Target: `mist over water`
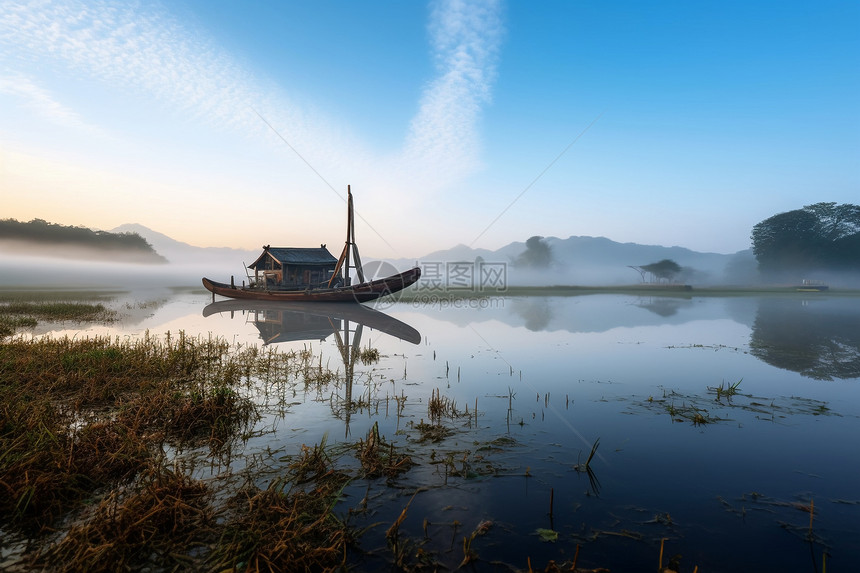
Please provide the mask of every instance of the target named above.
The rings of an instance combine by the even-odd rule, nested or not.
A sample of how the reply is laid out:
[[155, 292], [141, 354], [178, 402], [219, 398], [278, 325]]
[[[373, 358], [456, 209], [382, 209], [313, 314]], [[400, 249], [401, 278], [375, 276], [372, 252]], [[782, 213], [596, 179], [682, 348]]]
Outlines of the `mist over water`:
[[[837, 272], [824, 269], [765, 277], [759, 274], [755, 257], [748, 250], [731, 255], [692, 252], [687, 249], [616, 243], [604, 238], [572, 237], [564, 240], [552, 238], [546, 240], [548, 251], [540, 267], [522, 264], [530, 250], [526, 244], [514, 243], [494, 252], [472, 250], [465, 247], [438, 252], [421, 259], [380, 260], [363, 253], [364, 266], [368, 268], [386, 264], [394, 273], [419, 265], [422, 269], [424, 280], [435, 272], [445, 286], [449, 286], [447, 274], [457, 265], [468, 266], [475, 287], [489, 286], [481, 283], [481, 265], [502, 268], [503, 279], [493, 286], [615, 286], [632, 285], [650, 281], [653, 277], [641, 274], [635, 267], [649, 264], [670, 256], [682, 269], [670, 282], [698, 286], [800, 285], [804, 279], [821, 281], [833, 288], [860, 288], [860, 268], [855, 272]], [[114, 252], [107, 253], [65, 246], [49, 249], [42, 245], [0, 242], [0, 286], [57, 286], [133, 288], [139, 286], [199, 286], [202, 277], [229, 283], [232, 277], [237, 285], [248, 282], [246, 266], [258, 257], [261, 252], [226, 248], [204, 248], [192, 246], [142, 228], [153, 235], [149, 240], [167, 263], [138, 263], [134, 255]]]
[[86, 261], [44, 257], [27, 257], [0, 255], [0, 286], [26, 286], [64, 288], [75, 287], [120, 288], [183, 286], [201, 286], [201, 278], [208, 275], [227, 276], [231, 273], [237, 276], [237, 283], [243, 279], [241, 264], [230, 265], [225, 261], [217, 263], [178, 264], [170, 263], [155, 265], [146, 265], [108, 261]]

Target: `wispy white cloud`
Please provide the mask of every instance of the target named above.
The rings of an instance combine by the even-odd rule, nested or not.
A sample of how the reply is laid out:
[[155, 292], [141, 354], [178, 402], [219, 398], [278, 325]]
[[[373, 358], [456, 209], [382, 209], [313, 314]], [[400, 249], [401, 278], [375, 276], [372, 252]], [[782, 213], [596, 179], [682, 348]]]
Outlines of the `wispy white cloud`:
[[[254, 112], [258, 111], [324, 173], [337, 169], [389, 172], [391, 155], [373, 158], [346, 128], [334, 124], [317, 110], [294, 104], [286, 93], [288, 88], [272, 86], [250, 72], [203, 31], [179, 19], [161, 4], [100, 0], [8, 0], [0, 2], [0, 69], [16, 70], [4, 87], [29, 100], [28, 106], [67, 125], [84, 124], [88, 112], [63, 106], [45, 89], [39, 89], [39, 74], [64, 75], [98, 81], [114, 90], [124, 90], [142, 99], [152, 99], [175, 114], [205, 122], [222, 130], [253, 140], [268, 140], [283, 151], [283, 145]], [[438, 187], [476, 169], [480, 153], [479, 117], [483, 106], [490, 100], [502, 31], [499, 0], [432, 0], [430, 15], [431, 54], [437, 73], [424, 90], [402, 150], [391, 150], [412, 181], [418, 176]]]
[[503, 29], [500, 2], [496, 0], [441, 0], [433, 6], [429, 28], [431, 34], [433, 54], [438, 75], [425, 89], [421, 99], [419, 111], [411, 123], [405, 154], [408, 163], [422, 165], [427, 173], [446, 173], [448, 178], [462, 175], [476, 168], [480, 146], [478, 123], [482, 106], [490, 101]]
[[108, 1], [52, 0], [33, 0], [21, 2], [5, 2], [0, 5], [0, 45], [7, 68], [32, 66], [36, 69], [57, 66], [105, 82], [111, 86], [144, 93], [189, 116], [202, 118], [220, 125], [248, 130], [260, 130], [259, 121], [249, 108], [249, 103], [262, 99], [251, 78], [242, 71], [235, 61], [199, 34], [185, 28], [158, 5]]
[[100, 135], [104, 135], [100, 129], [87, 123], [77, 112], [57, 101], [51, 92], [37, 84], [32, 78], [16, 73], [0, 75], [0, 94], [10, 95], [21, 101], [24, 106], [43, 119], [51, 123], [65, 127], [83, 130]]

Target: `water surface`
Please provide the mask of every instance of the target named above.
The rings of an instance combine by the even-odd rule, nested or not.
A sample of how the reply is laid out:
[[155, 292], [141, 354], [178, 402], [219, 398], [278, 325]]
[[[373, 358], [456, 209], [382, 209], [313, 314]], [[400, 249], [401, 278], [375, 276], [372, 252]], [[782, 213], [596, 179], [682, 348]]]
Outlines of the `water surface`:
[[[579, 545], [578, 567], [607, 567], [613, 570], [653, 570], [663, 539], [665, 560], [680, 553], [682, 570], [719, 571], [742, 570], [819, 571], [825, 557], [830, 570], [856, 570], [860, 558], [860, 299], [821, 294], [756, 297], [639, 296], [599, 294], [570, 297], [519, 297], [456, 301], [433, 305], [385, 303], [375, 313], [351, 314], [342, 310], [212, 305], [209, 294], [135, 293], [114, 303], [127, 316], [116, 325], [52, 329], [51, 336], [109, 334], [122, 337], [183, 332], [195, 336], [222, 336], [235, 343], [320, 352], [320, 364], [339, 371], [339, 382], [264, 400], [270, 411], [260, 424], [269, 430], [247, 442], [230, 463], [234, 471], [256, 463], [266, 468], [258, 478], [262, 484], [284, 470], [279, 461], [297, 453], [302, 444], [352, 442], [364, 438], [376, 423], [385, 440], [409, 453], [417, 465], [399, 478], [352, 482], [338, 508], [356, 527], [372, 526], [365, 538], [366, 548], [390, 559], [384, 533], [407, 505], [409, 512], [399, 531], [452, 570], [463, 560], [463, 540], [484, 520], [493, 524], [472, 540], [478, 570], [496, 570], [495, 560], [522, 569], [572, 559]], [[437, 389], [461, 414], [444, 422], [454, 432], [439, 442], [421, 441], [415, 425], [429, 420], [427, 403]], [[379, 349], [381, 360], [365, 365], [348, 352], [354, 347]], [[357, 569], [375, 570], [383, 556], [355, 557]], [[583, 465], [596, 442], [597, 450], [586, 471]]]

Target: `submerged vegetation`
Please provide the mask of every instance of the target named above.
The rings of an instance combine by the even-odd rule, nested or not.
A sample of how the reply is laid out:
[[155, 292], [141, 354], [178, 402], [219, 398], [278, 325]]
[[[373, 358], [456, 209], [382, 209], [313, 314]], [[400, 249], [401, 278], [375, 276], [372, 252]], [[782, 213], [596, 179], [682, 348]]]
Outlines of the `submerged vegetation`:
[[732, 412], [743, 412], [750, 413], [757, 419], [771, 422], [797, 415], [807, 415], [820, 416], [835, 415], [826, 402], [796, 396], [784, 397], [764, 397], [740, 392], [741, 379], [733, 383], [720, 382], [718, 386], [708, 386], [704, 394], [682, 393], [672, 389], [663, 389], [662, 397], [649, 396], [644, 402], [634, 401], [634, 407], [642, 407], [648, 410], [668, 413], [672, 422], [688, 422], [695, 426], [701, 426], [714, 423], [733, 421]]

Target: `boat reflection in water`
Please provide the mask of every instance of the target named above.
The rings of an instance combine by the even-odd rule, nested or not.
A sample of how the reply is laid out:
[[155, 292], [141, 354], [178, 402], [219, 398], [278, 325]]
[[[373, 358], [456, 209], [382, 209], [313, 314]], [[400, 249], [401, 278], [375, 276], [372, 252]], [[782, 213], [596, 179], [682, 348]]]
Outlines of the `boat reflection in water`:
[[230, 313], [231, 319], [238, 313], [257, 327], [264, 345], [305, 340], [322, 341], [333, 335], [344, 366], [345, 392], [341, 405], [343, 409], [342, 414], [348, 436], [350, 416], [356, 406], [352, 399], [352, 393], [355, 365], [361, 353], [361, 338], [365, 327], [416, 345], [421, 341], [421, 335], [415, 328], [395, 318], [357, 303], [306, 303], [239, 300], [226, 300], [212, 303], [203, 308], [203, 315], [207, 317], [215, 314]]

